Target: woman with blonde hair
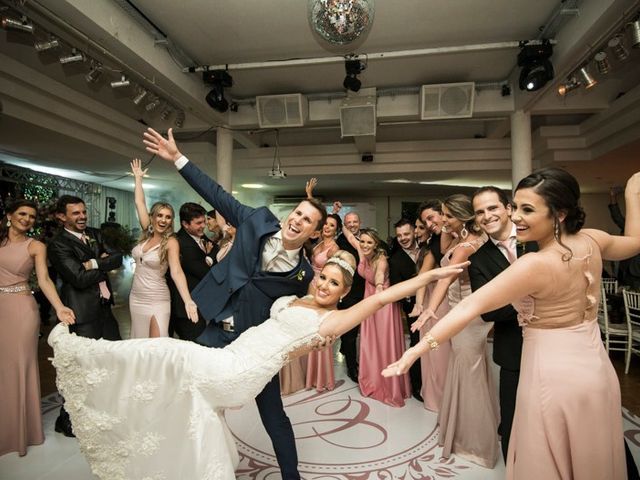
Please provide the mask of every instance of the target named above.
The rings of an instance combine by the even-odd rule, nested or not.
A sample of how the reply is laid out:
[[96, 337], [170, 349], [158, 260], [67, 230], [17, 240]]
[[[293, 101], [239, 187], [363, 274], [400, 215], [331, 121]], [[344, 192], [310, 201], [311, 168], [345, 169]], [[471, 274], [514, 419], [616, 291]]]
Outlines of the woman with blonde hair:
[[195, 323], [198, 319], [197, 308], [190, 295], [185, 276], [180, 264], [179, 254], [179, 243], [173, 235], [174, 210], [171, 205], [163, 202], [156, 202], [147, 212], [142, 180], [148, 169], [143, 170], [139, 159], [135, 159], [130, 163], [135, 180], [134, 198], [142, 233], [139, 243], [133, 248], [132, 253], [136, 265], [130, 297], [131, 329], [131, 338], [138, 338], [167, 336], [170, 316], [170, 296], [164, 273], [169, 269], [172, 278], [184, 303], [188, 318]]
[[[393, 303], [385, 306], [363, 321], [360, 330], [360, 347], [358, 383], [363, 396], [371, 397], [389, 405], [399, 407], [404, 406], [404, 399], [410, 397], [411, 389], [408, 375], [390, 380], [381, 377], [380, 372], [388, 360], [402, 355], [405, 349], [403, 328], [399, 304]], [[357, 249], [360, 260], [357, 271], [365, 281], [364, 299], [390, 287], [388, 261], [384, 251], [380, 246], [382, 241], [374, 229], [361, 229], [359, 242], [348, 229], [344, 228], [343, 233], [352, 246]]]
[[[346, 310], [336, 310], [339, 299], [348, 293], [353, 280], [355, 260], [349, 252], [340, 251], [328, 260], [319, 276], [315, 295], [281, 297], [274, 302], [268, 319], [260, 325], [247, 329], [227, 348], [212, 348], [170, 338], [133, 340], [124, 342], [95, 341], [69, 334], [67, 328], [57, 327], [48, 338], [53, 347], [59, 385], [65, 397], [80, 446], [94, 474], [103, 479], [148, 477], [234, 480], [238, 457], [234, 440], [224, 421], [224, 409], [251, 403], [283, 365], [297, 355], [305, 353], [324, 338], [343, 334], [380, 309], [412, 293], [423, 284], [460, 271], [460, 265], [432, 270], [370, 296]], [[99, 372], [93, 375], [79, 375], [78, 372]]]

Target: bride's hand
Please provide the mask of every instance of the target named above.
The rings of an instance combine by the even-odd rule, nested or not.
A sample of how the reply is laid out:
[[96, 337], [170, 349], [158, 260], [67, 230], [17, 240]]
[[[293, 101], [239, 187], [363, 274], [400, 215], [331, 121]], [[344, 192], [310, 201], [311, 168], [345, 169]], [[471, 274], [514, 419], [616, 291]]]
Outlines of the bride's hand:
[[439, 318], [435, 314], [431, 309], [424, 309], [416, 321], [411, 324], [411, 332], [415, 332], [421, 329], [425, 324], [428, 320], [432, 318], [437, 320]]
[[187, 316], [193, 323], [197, 323], [198, 321], [198, 310], [197, 306], [195, 302], [191, 300], [185, 304], [185, 308], [187, 315]]
[[399, 376], [406, 373], [413, 364], [419, 357], [418, 353], [416, 352], [415, 347], [411, 347], [405, 351], [405, 352], [399, 360], [387, 366], [381, 373], [383, 377]]
[[464, 262], [450, 265], [430, 270], [426, 273], [428, 276], [430, 282], [456, 275], [456, 276], [462, 273], [463, 269], [469, 265], [471, 261], [466, 261]]

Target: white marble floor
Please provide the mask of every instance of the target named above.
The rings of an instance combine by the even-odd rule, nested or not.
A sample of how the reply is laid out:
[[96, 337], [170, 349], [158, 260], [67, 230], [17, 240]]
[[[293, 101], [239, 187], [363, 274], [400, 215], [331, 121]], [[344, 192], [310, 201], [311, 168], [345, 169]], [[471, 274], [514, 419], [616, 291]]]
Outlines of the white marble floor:
[[[422, 404], [411, 397], [403, 408], [394, 408], [361, 396], [357, 386], [344, 375], [342, 364], [336, 364], [338, 387], [330, 392], [302, 391], [285, 398], [286, 410], [292, 422], [297, 439], [301, 475], [306, 480], [332, 479], [337, 480], [412, 479], [449, 479], [488, 480], [504, 478], [504, 465], [501, 458], [493, 470], [482, 468], [455, 456], [447, 460], [440, 457], [441, 450], [437, 445], [436, 415], [422, 408]], [[55, 393], [43, 400], [45, 442], [42, 446], [31, 447], [24, 458], [14, 453], [0, 457], [0, 480], [87, 480], [94, 479], [76, 441], [54, 432], [54, 422], [57, 415], [58, 397]], [[235, 437], [241, 459], [236, 478], [244, 480], [276, 480], [280, 477], [270, 443], [260, 422], [255, 405], [249, 405], [237, 410], [229, 410], [226, 415], [229, 426]], [[624, 417], [626, 434], [636, 460], [640, 462], [640, 452], [635, 437], [640, 431], [640, 419], [625, 410]]]

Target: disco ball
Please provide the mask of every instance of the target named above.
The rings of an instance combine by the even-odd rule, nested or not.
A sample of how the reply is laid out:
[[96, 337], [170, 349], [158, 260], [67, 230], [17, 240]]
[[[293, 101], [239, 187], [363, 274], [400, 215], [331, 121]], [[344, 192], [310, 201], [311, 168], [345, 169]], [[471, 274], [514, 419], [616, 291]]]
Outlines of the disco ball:
[[323, 40], [332, 45], [342, 46], [350, 44], [367, 34], [373, 22], [375, 10], [374, 0], [308, 0], [308, 7], [309, 21], [313, 32]]

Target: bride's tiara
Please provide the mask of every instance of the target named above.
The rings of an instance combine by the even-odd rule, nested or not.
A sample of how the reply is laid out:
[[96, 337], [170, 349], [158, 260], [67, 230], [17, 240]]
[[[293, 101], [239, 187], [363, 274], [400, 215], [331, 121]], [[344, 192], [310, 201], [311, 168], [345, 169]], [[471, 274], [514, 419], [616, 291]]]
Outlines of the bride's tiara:
[[353, 276], [355, 272], [354, 273], [354, 269], [349, 263], [342, 259], [338, 257], [332, 257], [327, 260], [327, 264], [331, 263], [335, 264], [339, 266], [348, 272]]

